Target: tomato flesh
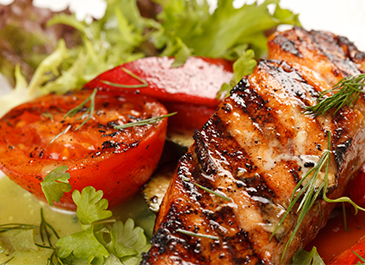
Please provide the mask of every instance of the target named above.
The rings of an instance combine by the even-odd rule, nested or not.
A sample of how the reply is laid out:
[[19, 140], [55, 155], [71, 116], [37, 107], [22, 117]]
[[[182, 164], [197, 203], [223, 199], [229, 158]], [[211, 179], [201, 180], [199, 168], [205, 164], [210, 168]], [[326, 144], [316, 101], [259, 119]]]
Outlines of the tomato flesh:
[[[82, 91], [65, 95], [48, 95], [14, 108], [0, 120], [0, 169], [18, 184], [39, 197], [44, 199], [40, 184], [44, 177], [52, 170], [61, 165], [66, 165], [71, 176], [70, 183], [74, 189], [81, 190], [88, 185], [104, 191], [104, 198], [108, 199], [111, 206], [115, 205], [131, 197], [149, 178], [157, 164], [163, 148], [167, 125], [167, 119], [163, 119], [157, 123], [117, 130], [114, 126], [168, 114], [165, 107], [155, 100], [141, 95], [95, 95], [95, 112], [90, 120], [77, 130], [75, 130], [84, 120], [88, 104], [73, 117], [63, 117], [69, 110], [77, 106], [90, 96], [90, 91]], [[60, 202], [55, 204], [68, 209], [75, 209], [71, 196], [72, 191], [63, 196]]]

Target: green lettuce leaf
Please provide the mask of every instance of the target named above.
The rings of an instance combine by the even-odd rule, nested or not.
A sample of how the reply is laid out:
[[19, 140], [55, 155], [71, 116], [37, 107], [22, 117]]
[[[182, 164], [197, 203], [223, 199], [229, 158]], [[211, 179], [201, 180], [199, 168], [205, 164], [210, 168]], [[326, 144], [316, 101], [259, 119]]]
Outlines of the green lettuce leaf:
[[[247, 45], [254, 50], [258, 59], [267, 52], [265, 31], [276, 27], [281, 24], [300, 25], [297, 15], [288, 10], [279, 8], [279, 0], [267, 0], [259, 6], [256, 2], [250, 5], [244, 5], [240, 8], [234, 8], [233, 4], [233, 0], [218, 0], [217, 7], [211, 15], [209, 12], [209, 6], [207, 1], [196, 1], [174, 0], [169, 1], [159, 0], [155, 0], [163, 6], [163, 11], [158, 15], [158, 19], [162, 20], [161, 28], [152, 36], [157, 47], [161, 47], [166, 46], [161, 55], [176, 56], [186, 46], [190, 51], [190, 55], [194, 55], [219, 58], [236, 59], [231, 56], [231, 50], [239, 46]], [[272, 15], [268, 10], [268, 6], [272, 4], [277, 7]], [[185, 45], [178, 42], [179, 38]]]

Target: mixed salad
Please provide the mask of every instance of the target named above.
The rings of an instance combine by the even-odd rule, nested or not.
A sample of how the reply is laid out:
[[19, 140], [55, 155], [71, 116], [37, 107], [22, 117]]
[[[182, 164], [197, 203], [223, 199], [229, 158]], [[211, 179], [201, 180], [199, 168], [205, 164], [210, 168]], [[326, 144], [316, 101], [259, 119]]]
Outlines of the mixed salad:
[[[43, 135], [42, 139], [29, 138], [30, 146], [24, 148], [31, 153], [30, 161], [17, 156], [23, 163], [14, 163], [9, 153], [7, 174], [21, 186], [47, 201], [51, 205], [55, 204], [64, 208], [76, 210], [80, 230], [60, 238], [42, 211], [40, 224], [4, 224], [0, 226], [7, 240], [2, 240], [1, 250], [9, 252], [9, 258], [4, 264], [11, 264], [13, 251], [36, 251], [40, 248], [50, 249], [49, 264], [139, 264], [143, 252], [148, 251], [150, 234], [135, 226], [134, 220], [116, 221], [107, 206], [122, 204], [141, 188], [164, 157], [162, 149], [165, 136], [198, 129], [213, 112], [218, 103], [241, 78], [252, 71], [258, 59], [265, 57], [267, 49], [266, 38], [276, 27], [283, 24], [300, 26], [298, 15], [280, 7], [279, 0], [267, 0], [260, 4], [255, 3], [237, 8], [233, 8], [233, 1], [219, 0], [213, 13], [207, 1], [187, 0], [106, 0], [107, 8], [103, 17], [90, 23], [77, 20], [75, 16], [67, 10], [57, 13], [34, 7], [31, 1], [16, 0], [10, 6], [0, 6], [0, 12], [4, 17], [0, 32], [0, 71], [14, 88], [11, 92], [0, 98], [0, 116], [9, 117], [10, 128], [19, 121], [32, 123], [37, 119], [32, 116], [36, 111], [41, 123], [36, 123], [34, 131], [15, 131], [22, 135]], [[293, 262], [298, 264], [306, 260], [315, 264], [324, 264], [313, 247], [311, 252], [301, 252], [296, 255]], [[30, 171], [25, 165], [38, 163], [35, 157], [45, 156], [52, 157], [52, 165], [40, 163]], [[74, 152], [64, 148], [65, 135], [80, 143]], [[103, 180], [115, 173], [113, 165], [124, 164], [114, 184]], [[106, 117], [113, 116], [117, 112], [123, 117], [121, 124], [111, 124]], [[54, 112], [62, 104], [69, 106], [70, 113]], [[103, 150], [94, 150], [87, 160], [91, 146], [101, 145]], [[115, 101], [128, 102], [116, 111]], [[40, 238], [34, 239], [33, 233], [34, 229], [39, 229]], [[206, 78], [198, 78], [206, 75], [216, 76], [214, 82]], [[191, 83], [181, 83], [189, 78], [197, 82], [190, 87]], [[45, 171], [49, 174], [43, 179], [38, 171]], [[124, 152], [108, 152], [111, 148], [118, 148]], [[275, 6], [273, 13], [269, 11], [269, 6]], [[11, 130], [3, 124], [2, 130]], [[58, 126], [45, 127], [52, 123]], [[206, 92], [203, 87], [211, 87]]]

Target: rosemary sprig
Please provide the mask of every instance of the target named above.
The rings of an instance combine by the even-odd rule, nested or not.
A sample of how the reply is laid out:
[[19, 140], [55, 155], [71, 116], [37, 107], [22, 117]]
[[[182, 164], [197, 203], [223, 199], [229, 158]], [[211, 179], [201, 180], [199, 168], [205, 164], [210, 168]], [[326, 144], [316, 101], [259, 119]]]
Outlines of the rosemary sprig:
[[221, 194], [216, 192], [201, 185], [195, 182], [191, 181], [189, 181], [191, 180], [185, 177], [182, 177], [183, 182], [184, 181], [189, 182], [202, 189], [219, 197], [223, 199], [228, 201], [229, 203], [231, 200], [231, 199]]
[[[341, 80], [331, 89], [322, 91], [317, 99], [317, 104], [313, 106], [306, 107], [303, 113], [308, 114], [314, 114], [315, 116], [322, 115], [329, 111], [329, 110], [334, 109], [333, 115], [335, 115], [339, 109], [345, 106], [352, 106], [352, 109], [356, 104], [358, 99], [361, 93], [365, 93], [365, 90], [363, 90], [365, 83], [365, 74], [359, 74], [351, 77], [347, 77]], [[328, 97], [324, 97], [329, 94], [333, 94]]]
[[104, 80], [99, 81], [101, 82], [111, 86], [123, 88], [139, 88], [148, 87], [148, 82], [136, 75], [134, 73], [127, 69], [123, 67], [121, 69], [126, 73], [136, 79], [142, 83], [143, 84], [135, 85], [130, 85], [120, 84]]
[[181, 229], [176, 229], [176, 231], [187, 235], [198, 237], [211, 239], [215, 240], [219, 240], [219, 238], [220, 237], [211, 235], [196, 233], [189, 231]]
[[75, 130], [77, 130], [81, 127], [88, 121], [92, 118], [94, 112], [95, 106], [95, 96], [97, 92], [97, 89], [94, 89], [91, 95], [87, 98], [79, 105], [67, 112], [64, 118], [71, 117], [75, 116], [78, 111], [84, 107], [84, 105], [90, 101], [90, 105], [85, 114], [79, 119], [87, 117]]
[[134, 122], [126, 123], [127, 124], [118, 125], [114, 126], [114, 129], [124, 129], [136, 126], [142, 126], [150, 124], [156, 123], [163, 119], [174, 115], [178, 113], [176, 112], [175, 112], [165, 115], [154, 117], [147, 119]]

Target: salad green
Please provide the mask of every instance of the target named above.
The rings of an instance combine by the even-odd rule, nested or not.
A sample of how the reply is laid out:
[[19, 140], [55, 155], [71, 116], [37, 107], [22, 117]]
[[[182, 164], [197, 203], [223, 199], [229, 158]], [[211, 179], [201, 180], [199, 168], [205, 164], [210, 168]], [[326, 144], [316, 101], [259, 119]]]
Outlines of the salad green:
[[[34, 26], [34, 31], [23, 29], [17, 20], [9, 18], [0, 30], [0, 43], [8, 43], [10, 48], [13, 44], [8, 39], [24, 39], [26, 43], [21, 54], [18, 49], [11, 50], [17, 55], [17, 60], [10, 61], [0, 52], [0, 72], [7, 77], [11, 84], [14, 79], [15, 86], [11, 93], [0, 98], [0, 116], [19, 104], [52, 92], [61, 93], [80, 88], [87, 82], [101, 73], [118, 65], [148, 56], [170, 56], [175, 57], [174, 67], [178, 67], [190, 56], [202, 56], [228, 59], [234, 61], [234, 76], [230, 84], [225, 84], [222, 88], [222, 92], [227, 92], [242, 76], [250, 73], [256, 65], [255, 59], [265, 56], [267, 49], [265, 32], [282, 24], [299, 25], [298, 15], [279, 7], [279, 0], [267, 0], [260, 4], [255, 3], [237, 8], [233, 8], [233, 1], [218, 0], [217, 7], [212, 13], [207, 0], [153, 0], [159, 11], [147, 17], [142, 16], [137, 0], [106, 0], [107, 6], [104, 17], [89, 24], [84, 21], [78, 21], [73, 14], [63, 12], [49, 16], [46, 25], [50, 28], [62, 25], [73, 29], [68, 38], [62, 38], [66, 34], [59, 34], [55, 42], [54, 34], [41, 27]], [[102, 198], [102, 193], [89, 186], [80, 193], [76, 191], [72, 195], [77, 207], [77, 216], [81, 226], [81, 231], [60, 238], [42, 216], [41, 225], [44, 237], [49, 239], [41, 244], [35, 244], [32, 237], [34, 228], [8, 230], [6, 238], [1, 237], [1, 242], [8, 240], [9, 244], [1, 244], [1, 248], [10, 251], [23, 247], [36, 250], [39, 246], [53, 250], [48, 264], [67, 264], [72, 260], [78, 260], [88, 264], [137, 264], [143, 252], [148, 250], [149, 246], [144, 230], [134, 226], [134, 222], [131, 218], [124, 222], [112, 220], [107, 201]], [[44, 180], [42, 188], [50, 205], [70, 190], [66, 168], [59, 168]], [[271, 5], [275, 5], [275, 11], [271, 13], [267, 7]], [[35, 14], [40, 11], [33, 8], [26, 11]], [[35, 44], [41, 48], [34, 51]]]
[[[13, 76], [9, 73], [8, 68], [9, 61], [0, 56], [0, 70], [9, 80], [16, 79], [16, 87], [11, 94], [0, 98], [0, 117], [14, 106], [51, 92], [64, 93], [73, 89], [81, 88], [83, 84], [101, 73], [118, 65], [147, 56], [175, 56], [175, 66], [182, 64], [188, 56], [194, 55], [210, 57], [220, 57], [232, 60], [248, 57], [253, 71], [252, 56], [247, 56], [245, 51], [252, 49], [258, 59], [267, 52], [265, 32], [281, 24], [300, 25], [297, 15], [288, 10], [280, 8], [278, 0], [267, 0], [260, 5], [256, 3], [245, 5], [237, 9], [233, 7], [233, 0], [227, 1], [219, 0], [216, 8], [213, 13], [209, 13], [209, 6], [207, 1], [196, 1], [176, 0], [170, 1], [154, 0], [161, 5], [162, 11], [152, 18], [141, 17], [136, 0], [106, 0], [107, 6], [104, 17], [89, 24], [83, 21], [78, 21], [74, 15], [65, 13], [56, 14], [47, 22], [47, 26], [68, 25], [78, 32], [74, 39], [79, 45], [68, 47], [63, 39], [59, 39], [57, 46], [50, 55], [36, 53], [32, 54], [32, 50], [28, 49], [29, 53], [20, 59], [27, 59], [31, 60], [32, 56], [45, 58], [34, 68], [34, 73], [29, 81], [23, 77], [22, 71], [18, 66]], [[14, 27], [15, 22], [10, 19], [8, 24], [4, 26], [0, 38], [7, 39], [9, 35], [4, 35], [8, 28]], [[39, 34], [39, 29], [35, 32], [31, 32], [29, 39], [35, 39]], [[268, 9], [268, 5], [275, 5], [275, 10], [272, 15]], [[15, 38], [18, 31], [13, 31], [11, 37]], [[42, 39], [47, 43], [47, 34]], [[14, 68], [19, 61], [14, 61]]]

